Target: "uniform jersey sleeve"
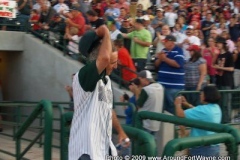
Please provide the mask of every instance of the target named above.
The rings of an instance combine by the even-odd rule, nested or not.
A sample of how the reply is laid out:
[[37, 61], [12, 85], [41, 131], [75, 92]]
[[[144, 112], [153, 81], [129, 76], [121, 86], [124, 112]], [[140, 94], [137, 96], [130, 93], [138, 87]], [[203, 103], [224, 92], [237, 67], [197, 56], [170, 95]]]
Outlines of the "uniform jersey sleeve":
[[137, 106], [139, 107], [143, 107], [144, 104], [148, 98], [148, 94], [147, 93], [143, 88], [140, 94], [139, 99], [137, 101]]
[[101, 78], [104, 75], [105, 71], [103, 73], [99, 74], [98, 71], [96, 64], [96, 61], [94, 61], [92, 62], [87, 64], [82, 68], [80, 69], [79, 73], [78, 77], [79, 75], [79, 82], [84, 91], [88, 92], [92, 92], [95, 88], [97, 83]]

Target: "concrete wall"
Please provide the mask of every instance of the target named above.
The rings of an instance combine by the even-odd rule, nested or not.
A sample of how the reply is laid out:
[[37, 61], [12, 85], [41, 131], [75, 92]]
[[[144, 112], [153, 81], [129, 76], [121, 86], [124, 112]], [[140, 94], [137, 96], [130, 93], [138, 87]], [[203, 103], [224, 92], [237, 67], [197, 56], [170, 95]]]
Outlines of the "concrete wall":
[[31, 35], [25, 34], [23, 38], [24, 45], [23, 47], [24, 49], [22, 53], [14, 53], [4, 52], [2, 53], [4, 58], [2, 60], [6, 67], [4, 71], [3, 90], [4, 100], [19, 100], [38, 101], [42, 99], [48, 99], [54, 101], [68, 101], [69, 97], [64, 88], [65, 85], [71, 84], [71, 75], [76, 72], [81, 68], [82, 64], [70, 59], [63, 56], [63, 53], [52, 47], [47, 44], [43, 44], [40, 40], [35, 38]]
[[21, 32], [5, 31], [0, 31], [0, 50], [7, 51], [23, 51], [24, 47], [24, 41], [23, 41], [25, 33]]

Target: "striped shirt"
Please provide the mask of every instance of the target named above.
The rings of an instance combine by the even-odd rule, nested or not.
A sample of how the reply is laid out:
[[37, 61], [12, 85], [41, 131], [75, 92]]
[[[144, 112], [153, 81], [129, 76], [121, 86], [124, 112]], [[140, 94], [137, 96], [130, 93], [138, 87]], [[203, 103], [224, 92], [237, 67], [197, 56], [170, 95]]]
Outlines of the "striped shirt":
[[[205, 59], [201, 58], [200, 57], [197, 61], [193, 62], [189, 61], [184, 65], [185, 71], [185, 87], [197, 87], [199, 80], [200, 76], [200, 72], [199, 67], [201, 64], [205, 64], [206, 63]], [[206, 82], [205, 80], [204, 82]]]
[[162, 52], [164, 52], [167, 56], [167, 58], [174, 60], [181, 66], [178, 68], [173, 67], [169, 65], [165, 62], [163, 62], [159, 65], [158, 78], [158, 82], [164, 86], [165, 88], [180, 89], [184, 89], [184, 74], [185, 76], [184, 69], [184, 58], [183, 51], [180, 47], [176, 46], [170, 51], [166, 50], [168, 49], [163, 49]]
[[[117, 155], [116, 149], [113, 144], [111, 140], [112, 130], [112, 106], [113, 98], [110, 78], [102, 74], [98, 74], [95, 62], [85, 66], [74, 76], [73, 83], [74, 110], [74, 112], [70, 134], [69, 147], [69, 151], [68, 160], [78, 160], [82, 154], [88, 154], [92, 160], [105, 160], [106, 155], [109, 155], [109, 147], [113, 155]], [[106, 85], [103, 80], [105, 77], [106, 81]]]

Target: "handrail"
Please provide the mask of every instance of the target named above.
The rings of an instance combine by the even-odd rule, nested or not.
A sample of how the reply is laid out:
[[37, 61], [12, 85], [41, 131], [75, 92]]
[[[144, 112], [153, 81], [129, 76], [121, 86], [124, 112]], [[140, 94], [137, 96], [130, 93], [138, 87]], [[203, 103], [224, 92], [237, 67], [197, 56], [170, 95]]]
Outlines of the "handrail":
[[[227, 148], [228, 154], [229, 155], [231, 160], [237, 160], [237, 152], [234, 151], [237, 151], [235, 143], [235, 140], [233, 136], [227, 133], [217, 133], [213, 135], [212, 135], [197, 137], [191, 137], [176, 139], [174, 139], [168, 142], [164, 148], [164, 150], [162, 156], [162, 157], [165, 156], [173, 157], [176, 151], [180, 151], [188, 148], [192, 148], [198, 146], [205, 146], [214, 144], [225, 143], [225, 144]], [[190, 142], [192, 143], [189, 143]]]
[[[21, 152], [20, 139], [27, 129], [43, 110], [44, 112], [44, 116], [45, 120], [44, 129], [45, 138], [44, 149], [44, 160], [51, 160], [51, 156], [52, 152], [51, 153], [52, 139], [52, 123], [53, 119], [52, 106], [51, 102], [46, 100], [42, 100], [35, 109], [32, 113], [19, 129], [15, 135], [16, 141], [16, 159], [19, 160], [25, 155], [23, 153], [19, 153]], [[35, 141], [39, 138], [41, 137], [40, 133], [34, 140]], [[23, 152], [25, 153], [28, 151], [26, 150]], [[33, 144], [31, 142], [31, 144], [29, 146]], [[31, 147], [27, 147], [28, 149]]]
[[[240, 134], [237, 129], [231, 126], [227, 125], [213, 123], [196, 120], [185, 118], [181, 118], [174, 116], [164, 114], [160, 113], [150, 112], [146, 111], [142, 111], [137, 114], [136, 113], [135, 125], [137, 128], [142, 129], [143, 129], [143, 122], [141, 122], [145, 119], [155, 120], [159, 121], [172, 123], [175, 124], [182, 125], [195, 128], [207, 130], [220, 133], [228, 133], [232, 135], [235, 139], [235, 144], [238, 145], [240, 144]], [[237, 149], [235, 152], [238, 153]]]

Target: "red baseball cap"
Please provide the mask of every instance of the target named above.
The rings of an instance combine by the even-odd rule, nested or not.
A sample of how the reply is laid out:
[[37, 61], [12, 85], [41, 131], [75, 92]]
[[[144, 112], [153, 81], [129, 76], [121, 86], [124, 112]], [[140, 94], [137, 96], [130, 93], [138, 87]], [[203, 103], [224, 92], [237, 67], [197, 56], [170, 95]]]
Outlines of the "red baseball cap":
[[200, 46], [193, 44], [192, 46], [191, 44], [187, 50], [190, 51], [200, 51], [201, 50]]

